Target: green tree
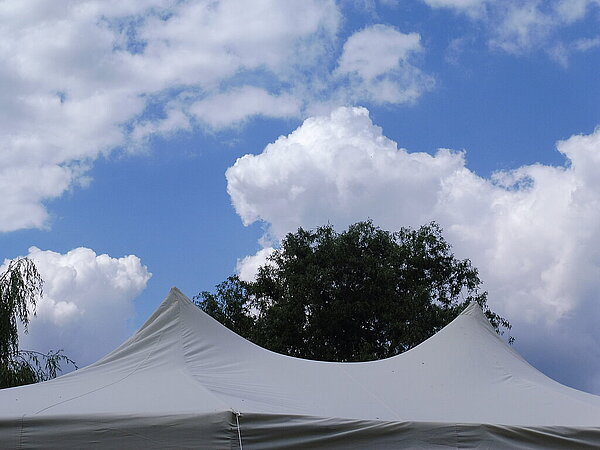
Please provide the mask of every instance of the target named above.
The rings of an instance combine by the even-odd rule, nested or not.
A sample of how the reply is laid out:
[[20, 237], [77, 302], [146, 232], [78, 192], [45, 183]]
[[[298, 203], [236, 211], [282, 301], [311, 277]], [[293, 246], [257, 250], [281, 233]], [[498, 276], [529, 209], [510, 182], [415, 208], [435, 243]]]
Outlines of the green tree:
[[19, 350], [18, 323], [22, 324], [25, 333], [27, 330], [31, 314], [35, 315], [36, 300], [42, 296], [43, 288], [43, 281], [33, 262], [27, 258], [21, 258], [11, 261], [6, 271], [0, 275], [0, 389], [43, 381], [56, 377], [61, 368], [62, 363], [71, 364], [76, 367], [73, 361], [63, 354], [62, 350], [50, 351], [46, 354], [29, 350]]
[[271, 255], [266, 265], [260, 267], [255, 282], [245, 282], [234, 276], [218, 285], [215, 293], [202, 292], [194, 298], [201, 308], [232, 330], [262, 346], [274, 351], [303, 358], [334, 361], [360, 361], [386, 358], [406, 351], [434, 334], [450, 322], [473, 300], [479, 303], [497, 332], [510, 329], [509, 322], [487, 308], [487, 293], [482, 291], [477, 269], [469, 261], [455, 258], [438, 225], [432, 222], [417, 229], [403, 228], [397, 232], [389, 232], [374, 226], [370, 220], [353, 224], [344, 232], [338, 233], [329, 225], [312, 230], [301, 229], [284, 237], [280, 248]]

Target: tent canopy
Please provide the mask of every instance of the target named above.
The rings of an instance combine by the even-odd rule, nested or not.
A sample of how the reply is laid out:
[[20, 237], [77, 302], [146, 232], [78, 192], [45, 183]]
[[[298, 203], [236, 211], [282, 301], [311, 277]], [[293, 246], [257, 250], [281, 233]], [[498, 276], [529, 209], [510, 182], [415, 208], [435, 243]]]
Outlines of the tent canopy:
[[409, 447], [498, 448], [511, 447], [531, 448], [600, 446], [600, 398], [556, 383], [531, 366], [498, 336], [477, 304], [471, 304], [453, 322], [417, 347], [393, 358], [363, 363], [339, 363], [304, 360], [270, 352], [238, 336], [204, 313], [174, 287], [166, 299], [136, 334], [111, 353], [94, 364], [48, 382], [0, 391], [0, 448], [80, 448], [84, 446], [142, 448], [277, 448], [288, 447], [390, 448]]

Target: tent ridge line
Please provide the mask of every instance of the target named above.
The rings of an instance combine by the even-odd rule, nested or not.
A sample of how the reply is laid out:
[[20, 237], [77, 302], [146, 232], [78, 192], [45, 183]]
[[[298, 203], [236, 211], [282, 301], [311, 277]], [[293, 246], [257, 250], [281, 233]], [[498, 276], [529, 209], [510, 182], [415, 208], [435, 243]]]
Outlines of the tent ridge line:
[[197, 379], [193, 372], [189, 369], [188, 362], [184, 349], [183, 340], [183, 321], [180, 319], [183, 317], [182, 310], [182, 304], [190, 305], [196, 308], [196, 306], [178, 289], [175, 287], [171, 289], [171, 291], [175, 290], [176, 296], [177, 313], [178, 317], [177, 325], [178, 335], [179, 349], [185, 372], [194, 382], [215, 399], [227, 410], [236, 414], [242, 415], [242, 413], [236, 410], [218, 395], [204, 385], [201, 381]]

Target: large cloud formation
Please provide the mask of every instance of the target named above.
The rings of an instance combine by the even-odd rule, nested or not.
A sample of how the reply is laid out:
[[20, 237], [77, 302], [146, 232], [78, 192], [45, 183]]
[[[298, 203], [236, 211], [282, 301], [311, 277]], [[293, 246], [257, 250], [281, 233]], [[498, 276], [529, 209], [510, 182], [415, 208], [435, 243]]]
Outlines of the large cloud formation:
[[[0, 57], [3, 62], [0, 72], [0, 202], [0, 232], [48, 226], [48, 214], [44, 202], [88, 181], [86, 173], [95, 159], [118, 148], [133, 150], [145, 146], [152, 136], [170, 134], [199, 127], [222, 128], [241, 123], [253, 116], [298, 117], [313, 103], [326, 104], [355, 98], [376, 103], [399, 103], [412, 101], [430, 86], [431, 80], [410, 63], [411, 55], [418, 50], [418, 34], [405, 34], [389, 27], [375, 29], [371, 36], [377, 38], [383, 31], [394, 40], [388, 45], [395, 58], [380, 70], [378, 81], [364, 75], [364, 62], [355, 59], [350, 69], [346, 61], [358, 41], [365, 40], [369, 30], [363, 30], [346, 46], [340, 72], [335, 74], [336, 52], [341, 15], [334, 0], [255, 0], [250, 8], [245, 0], [195, 1], [154, 0], [146, 1], [89, 0], [51, 4], [38, 0], [0, 3]], [[372, 95], [372, 83], [385, 84], [389, 94]]]
[[[28, 334], [20, 334], [20, 345], [21, 349], [36, 350], [42, 352], [61, 349], [80, 366], [87, 365], [120, 345], [130, 335], [130, 325], [129, 321], [133, 319], [134, 311], [133, 299], [138, 296], [145, 287], [151, 275], [138, 257], [131, 255], [119, 258], [115, 258], [105, 254], [99, 255], [87, 248], [78, 248], [63, 254], [31, 247], [27, 256], [34, 261], [44, 281], [44, 296], [38, 303], [36, 314], [31, 320]], [[0, 269], [2, 273], [6, 268], [6, 261]]]
[[[567, 345], [579, 339], [592, 354], [597, 354], [600, 343], [593, 337], [600, 312], [600, 247], [596, 231], [600, 226], [600, 129], [589, 135], [574, 136], [557, 144], [557, 149], [565, 156], [566, 164], [558, 167], [536, 164], [494, 174], [490, 179], [483, 178], [466, 168], [465, 153], [440, 148], [435, 155], [409, 152], [384, 136], [381, 129], [372, 123], [365, 108], [339, 108], [329, 115], [309, 118], [292, 133], [267, 146], [261, 154], [243, 156], [227, 172], [228, 190], [235, 208], [246, 225], [258, 220], [267, 222], [273, 241], [298, 227], [313, 227], [329, 222], [340, 228], [368, 217], [383, 228], [394, 229], [407, 225], [416, 226], [434, 220], [440, 222], [459, 257], [469, 257], [480, 270], [494, 308], [509, 316], [516, 323], [521, 347], [532, 354], [547, 354], [551, 346], [567, 360], [575, 357]], [[600, 389], [600, 358], [577, 360], [590, 369], [572, 377], [589, 389]], [[244, 264], [255, 266], [265, 258], [265, 251], [253, 258], [240, 261], [239, 269], [247, 279], [249, 269]], [[546, 338], [542, 344], [533, 336]]]

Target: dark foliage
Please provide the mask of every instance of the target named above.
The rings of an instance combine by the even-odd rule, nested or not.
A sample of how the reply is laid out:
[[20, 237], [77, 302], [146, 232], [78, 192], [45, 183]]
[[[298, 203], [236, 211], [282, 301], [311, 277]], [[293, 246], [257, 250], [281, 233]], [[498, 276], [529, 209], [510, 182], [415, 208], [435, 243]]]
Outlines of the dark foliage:
[[271, 255], [267, 264], [261, 267], [254, 282], [245, 282], [234, 276], [218, 285], [215, 293], [202, 292], [195, 298], [199, 306], [216, 319], [237, 333], [268, 349], [288, 355], [311, 359], [334, 361], [360, 361], [386, 358], [403, 352], [419, 344], [449, 323], [472, 301], [478, 302], [499, 334], [511, 328], [509, 322], [486, 308], [487, 293], [480, 291], [481, 281], [469, 260], [459, 260], [452, 254], [450, 245], [443, 238], [441, 229], [435, 222], [416, 229], [404, 228], [397, 232], [383, 231], [368, 220], [349, 226], [347, 231], [338, 234], [330, 225], [311, 230], [300, 229], [286, 236], [280, 248]]

